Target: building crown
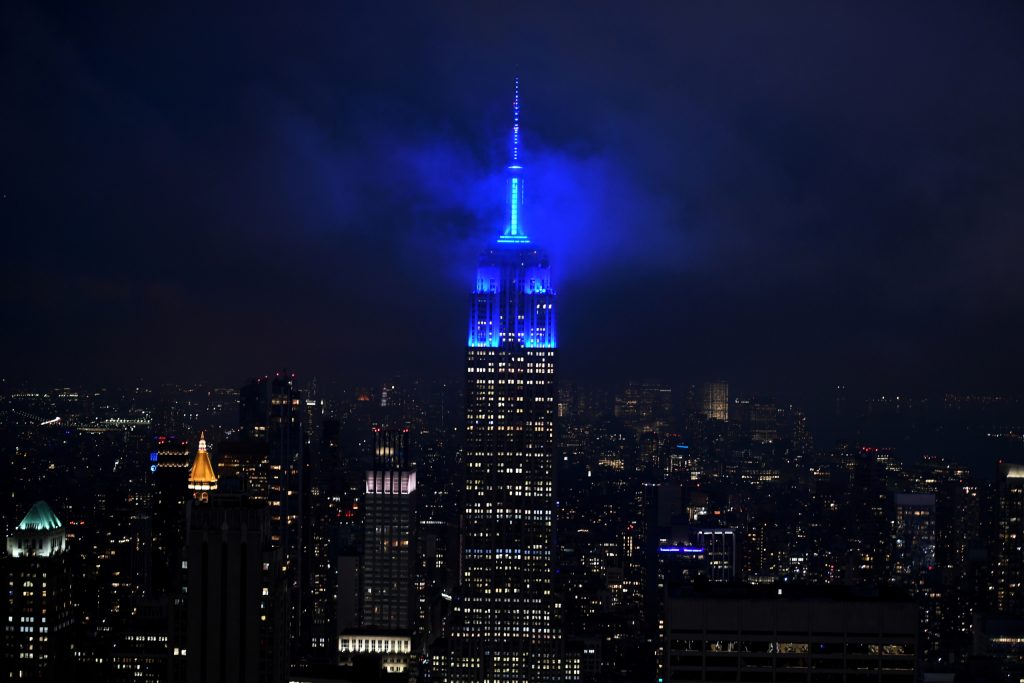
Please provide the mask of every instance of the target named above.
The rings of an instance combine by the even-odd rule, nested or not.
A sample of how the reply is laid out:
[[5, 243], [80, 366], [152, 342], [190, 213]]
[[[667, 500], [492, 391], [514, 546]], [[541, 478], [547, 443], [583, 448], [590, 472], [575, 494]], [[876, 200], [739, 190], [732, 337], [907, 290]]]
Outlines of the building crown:
[[200, 437], [198, 449], [196, 456], [191, 469], [188, 481], [188, 488], [192, 490], [205, 491], [217, 489], [217, 477], [213, 469], [207, 450], [204, 431]]

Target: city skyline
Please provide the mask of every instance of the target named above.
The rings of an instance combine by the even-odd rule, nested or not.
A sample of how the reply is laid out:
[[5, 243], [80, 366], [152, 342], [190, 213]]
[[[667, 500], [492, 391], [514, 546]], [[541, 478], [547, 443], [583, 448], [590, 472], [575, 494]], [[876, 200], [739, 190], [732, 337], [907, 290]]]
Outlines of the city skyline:
[[0, 300], [9, 327], [0, 344], [0, 508], [6, 550], [0, 557], [0, 666], [9, 680], [133, 683], [1015, 683], [1024, 681], [1024, 298], [1017, 265], [1024, 250], [1024, 88], [1024, 6], [1010, 1], [949, 7], [727, 3], [628, 8], [608, 3], [366, 7], [318, 1], [294, 8], [4, 6], [0, 18], [0, 79], [13, 104], [0, 112], [0, 225], [9, 226]]

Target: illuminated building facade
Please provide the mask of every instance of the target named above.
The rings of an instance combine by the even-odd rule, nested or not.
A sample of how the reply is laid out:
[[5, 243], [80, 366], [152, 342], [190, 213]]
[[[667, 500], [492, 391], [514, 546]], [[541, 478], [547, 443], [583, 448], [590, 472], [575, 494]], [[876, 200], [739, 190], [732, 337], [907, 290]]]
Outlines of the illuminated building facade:
[[702, 386], [701, 399], [702, 412], [708, 418], [724, 422], [729, 420], [729, 396], [728, 383], [723, 381], [716, 381], [714, 382], [707, 382]]
[[416, 501], [416, 471], [410, 467], [408, 455], [408, 431], [375, 427], [373, 431], [373, 469], [365, 472], [363, 542], [360, 565], [359, 627], [342, 630], [339, 635], [338, 649], [342, 659], [350, 662], [363, 659], [379, 660], [381, 670], [387, 673], [402, 673], [408, 668], [415, 618], [415, 545], [414, 532]]
[[73, 622], [66, 548], [66, 533], [63, 525], [45, 501], [35, 503], [7, 540], [7, 556], [5, 560], [5, 612], [7, 619], [3, 626], [3, 651], [5, 680], [65, 680], [70, 659], [69, 632]]
[[416, 473], [408, 468], [407, 448], [408, 432], [377, 428], [374, 432], [374, 468], [366, 472], [365, 487], [365, 524], [363, 554], [361, 626], [389, 631], [409, 632], [412, 628], [414, 599], [414, 563], [413, 523], [415, 507]]
[[547, 256], [532, 246], [522, 227], [523, 180], [519, 154], [519, 102], [517, 81], [511, 163], [508, 168], [508, 205], [506, 226], [496, 245], [482, 254], [472, 297], [467, 354], [466, 424], [464, 453], [465, 481], [463, 505], [460, 591], [456, 597], [450, 654], [443, 679], [453, 681], [523, 681], [562, 680], [560, 632], [554, 614], [552, 554], [554, 522], [553, 481], [557, 343], [555, 323], [555, 299]]
[[188, 482], [188, 489], [193, 492], [194, 499], [205, 500], [209, 497], [209, 492], [217, 489], [217, 477], [213, 469], [206, 446], [205, 434], [201, 434], [196, 456], [191, 467]]

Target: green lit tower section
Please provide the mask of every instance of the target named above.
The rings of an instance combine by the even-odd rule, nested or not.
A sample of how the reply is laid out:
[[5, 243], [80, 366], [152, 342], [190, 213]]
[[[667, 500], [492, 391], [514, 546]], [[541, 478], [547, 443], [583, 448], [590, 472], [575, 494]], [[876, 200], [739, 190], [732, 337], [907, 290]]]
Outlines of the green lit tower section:
[[554, 298], [547, 256], [532, 245], [522, 226], [523, 180], [519, 152], [519, 102], [517, 81], [511, 163], [508, 168], [508, 204], [506, 225], [496, 244], [482, 254], [472, 295], [467, 347], [465, 463], [460, 588], [455, 601], [449, 655], [443, 678], [450, 681], [562, 681], [561, 636], [554, 613], [552, 557], [555, 507], [553, 485], [557, 350]]

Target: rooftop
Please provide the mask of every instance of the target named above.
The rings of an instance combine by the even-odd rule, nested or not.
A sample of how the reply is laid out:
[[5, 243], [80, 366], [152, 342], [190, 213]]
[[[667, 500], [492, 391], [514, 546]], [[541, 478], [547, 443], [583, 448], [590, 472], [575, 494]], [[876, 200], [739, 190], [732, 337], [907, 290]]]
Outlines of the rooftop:
[[40, 500], [35, 503], [19, 524], [17, 529], [23, 531], [29, 530], [40, 531], [47, 531], [62, 528], [62, 523], [45, 501]]
[[216, 489], [217, 485], [217, 478], [214, 472], [206, 447], [205, 435], [201, 434], [198, 450], [191, 469], [188, 481], [188, 486], [191, 489], [206, 490]]

